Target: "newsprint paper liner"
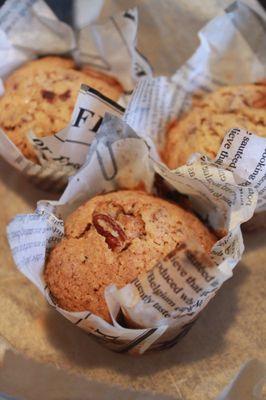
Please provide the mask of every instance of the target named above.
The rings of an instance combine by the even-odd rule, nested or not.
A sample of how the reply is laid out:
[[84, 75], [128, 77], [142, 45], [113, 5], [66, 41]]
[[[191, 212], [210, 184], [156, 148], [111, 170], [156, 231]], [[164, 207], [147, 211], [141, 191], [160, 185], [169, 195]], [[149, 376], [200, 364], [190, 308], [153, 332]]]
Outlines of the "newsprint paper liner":
[[138, 134], [146, 138], [150, 136], [160, 151], [164, 145], [165, 135], [169, 123], [176, 118], [190, 106], [193, 95], [204, 95], [222, 86], [238, 84], [246, 84], [266, 79], [266, 15], [260, 15], [239, 1], [234, 3], [220, 15], [209, 22], [199, 33], [200, 45], [192, 56], [172, 77], [144, 78], [138, 82], [126, 110], [125, 120], [132, 128], [137, 130]]
[[[153, 150], [157, 149], [157, 158], [165, 145], [165, 136], [171, 122], [190, 107], [193, 95], [204, 95], [222, 86], [249, 83], [266, 80], [266, 15], [259, 15], [246, 5], [240, 2], [234, 2], [223, 14], [218, 16], [208, 23], [199, 33], [201, 44], [193, 56], [171, 77], [145, 77], [138, 82], [124, 114], [124, 120], [142, 137], [150, 144]], [[250, 137], [244, 138], [238, 134], [238, 130], [232, 129], [227, 142], [223, 141], [223, 147], [215, 160], [228, 169], [233, 170], [238, 177], [237, 183], [254, 186], [259, 195], [256, 212], [266, 211], [265, 200], [265, 169], [266, 163], [265, 140], [256, 137], [255, 141]], [[248, 165], [244, 154], [250, 155]], [[231, 149], [228, 155], [227, 149]], [[259, 153], [260, 159], [256, 158]]]
[[[58, 20], [56, 16], [43, 0], [7, 0], [0, 10], [0, 95], [4, 93], [4, 86], [3, 79], [15, 69], [38, 56], [45, 55], [65, 55], [72, 56], [79, 65], [88, 65], [95, 69], [115, 77], [123, 86], [124, 94], [120, 100], [121, 104], [126, 104], [128, 95], [132, 92], [136, 81], [139, 77], [151, 74], [151, 69], [148, 63], [136, 49], [138, 18], [137, 8], [132, 9], [111, 17], [103, 23], [95, 23], [84, 27], [78, 32], [74, 32], [70, 26]], [[4, 132], [0, 129], [0, 155], [14, 167], [44, 188], [61, 189], [66, 185], [68, 176], [74, 173], [84, 161], [84, 156], [78, 165], [64, 153], [57, 152], [58, 140], [62, 144], [66, 139], [70, 148], [66, 153], [79, 151], [74, 144], [73, 150], [71, 144], [75, 143], [64, 131], [60, 133], [59, 139], [54, 139], [52, 148], [53, 162], [43, 158], [40, 154], [39, 159], [40, 164], [35, 164], [23, 156], [17, 147], [12, 143]], [[102, 96], [99, 92], [93, 91], [87, 98], [86, 108], [90, 110], [92, 119], [101, 118], [107, 110], [116, 113], [122, 109], [117, 104]], [[41, 148], [41, 141], [36, 138], [33, 132], [29, 132], [29, 139], [35, 147]], [[86, 145], [81, 142], [80, 146], [88, 150], [88, 144], [95, 135], [95, 131], [87, 132]], [[46, 146], [42, 143], [42, 148]]]
[[[143, 112], [137, 114], [137, 122], [130, 108], [131, 120], [127, 121], [140, 134], [144, 131], [147, 139], [148, 134], [159, 148], [162, 146], [167, 125], [165, 123], [177, 117], [190, 103], [191, 95], [198, 91], [207, 92], [222, 85], [251, 82], [265, 78], [266, 41], [264, 17], [240, 2], [236, 2], [223, 13], [214, 19], [199, 32], [201, 44], [193, 56], [168, 80], [176, 86], [168, 85], [167, 90], [158, 90], [159, 85], [155, 85], [151, 108], [150, 88], [147, 93], [140, 87], [132, 102], [142, 106]], [[38, 55], [53, 54], [71, 54], [79, 64], [87, 64], [117, 78], [123, 85], [125, 94], [119, 103], [125, 106], [135, 83], [142, 76], [151, 76], [151, 69], [149, 65], [136, 49], [136, 40], [138, 19], [137, 10], [133, 9], [112, 17], [106, 23], [86, 25], [76, 36], [69, 26], [59, 21], [45, 3], [41, 0], [24, 0], [20, 2], [8, 0], [0, 11], [1, 44], [0, 49], [0, 77], [3, 78], [15, 68]], [[36, 183], [44, 188], [58, 190], [64, 187], [69, 176], [73, 175], [84, 163], [88, 149], [98, 129], [106, 111], [116, 115], [122, 115], [124, 109], [95, 91], [81, 88], [79, 97], [68, 126], [56, 135], [37, 139], [33, 132], [29, 132], [29, 137], [36, 151], [40, 164], [34, 164], [24, 157], [4, 133], [0, 131], [0, 154], [13, 166], [28, 176]], [[82, 102], [84, 90], [88, 91], [85, 99], [86, 103]], [[148, 118], [150, 126], [146, 125], [145, 114]], [[142, 94], [141, 103], [137, 98]], [[156, 129], [160, 121], [160, 130]]]
[[[71, 178], [68, 185], [58, 202], [43, 201], [39, 202], [35, 214], [19, 215], [12, 220], [7, 229], [8, 239], [17, 268], [36, 285], [51, 305], [72, 322], [97, 338], [110, 348], [118, 352], [144, 353], [148, 349], [163, 349], [173, 346], [190, 328], [209, 301], [225, 281], [232, 276], [233, 268], [240, 259], [244, 249], [240, 225], [251, 218], [256, 206], [258, 194], [251, 183], [248, 187], [242, 182], [242, 166], [238, 172], [238, 165], [231, 170], [223, 168], [222, 162], [212, 162], [203, 157], [172, 171], [153, 157], [148, 144], [119, 117], [107, 114], [91, 147], [86, 162], [76, 175]], [[64, 221], [68, 214], [85, 201], [97, 194], [119, 189], [143, 187], [149, 192], [155, 192], [155, 175], [159, 176], [171, 189], [188, 196], [194, 209], [201, 217], [220, 236], [208, 256], [191, 237], [191, 242], [178, 244], [175, 249], [146, 273], [141, 274], [131, 283], [120, 289], [112, 285], [106, 288], [105, 297], [112, 319], [111, 325], [89, 311], [69, 312], [58, 307], [53, 301], [43, 279], [43, 273], [46, 257], [50, 250], [64, 235]], [[258, 138], [250, 133], [237, 128], [233, 130], [234, 136], [256, 143]], [[254, 154], [243, 153], [247, 168], [252, 165], [255, 157], [260, 162], [261, 152]], [[233, 139], [232, 154], [228, 148], [228, 160], [233, 157], [236, 145]], [[121, 326], [120, 309], [125, 317], [125, 322]], [[233, 136], [229, 134], [225, 137], [225, 142]], [[248, 173], [254, 173], [253, 168]]]
[[[69, 124], [64, 130], [53, 136], [38, 138], [30, 136], [42, 165], [55, 172], [48, 175], [50, 180], [65, 179], [75, 173], [84, 164], [91, 142], [97, 133], [105, 111], [121, 117], [124, 113], [123, 118], [136, 132], [146, 140], [153, 149], [154, 157], [159, 158], [159, 154], [164, 144], [165, 135], [170, 122], [179, 116], [191, 103], [192, 96], [196, 93], [204, 94], [224, 85], [247, 83], [257, 81], [266, 77], [266, 23], [263, 17], [247, 6], [240, 2], [235, 3], [207, 24], [199, 33], [201, 43], [194, 55], [171, 77], [162, 77], [152, 78], [147, 65], [141, 69], [136, 69], [139, 77], [144, 76], [139, 80], [126, 108], [125, 113], [122, 107], [93, 90], [83, 85], [81, 89]], [[9, 141], [9, 146], [15, 147]]]

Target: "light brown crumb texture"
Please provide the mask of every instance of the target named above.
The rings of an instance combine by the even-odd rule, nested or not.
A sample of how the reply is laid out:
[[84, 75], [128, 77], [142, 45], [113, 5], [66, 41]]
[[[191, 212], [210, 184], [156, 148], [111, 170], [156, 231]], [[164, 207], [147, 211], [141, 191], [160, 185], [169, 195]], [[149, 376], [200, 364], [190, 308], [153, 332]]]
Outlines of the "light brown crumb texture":
[[50, 290], [58, 305], [67, 310], [77, 311], [88, 310], [108, 321], [110, 318], [104, 297], [104, 290], [108, 285], [113, 284], [120, 288], [129, 283], [140, 274], [152, 268], [158, 260], [165, 256], [176, 247], [178, 243], [187, 243], [191, 237], [195, 238], [206, 252], [209, 252], [216, 239], [195, 215], [174, 204], [139, 191], [119, 191], [97, 196], [80, 207], [67, 218], [65, 225], [65, 237], [51, 252], [46, 265], [44, 276]]
[[113, 79], [100, 74], [90, 73], [89, 69], [83, 72], [74, 69], [75, 67], [73, 60], [56, 57], [45, 57], [26, 64], [10, 75], [5, 82], [5, 93], [0, 99], [0, 126], [14, 143], [26, 157], [36, 162], [36, 158], [33, 150], [26, 136], [31, 129], [38, 137], [50, 135], [54, 134], [68, 125], [74, 107], [78, 92], [82, 83], [86, 84], [94, 88], [113, 100], [118, 100], [122, 92], [121, 86]]
[[229, 129], [237, 127], [245, 129], [255, 133], [260, 136], [266, 137], [266, 81], [260, 83], [234, 86], [229, 86], [223, 87], [218, 90], [199, 99], [189, 112], [178, 120], [170, 129], [167, 135], [166, 144], [163, 155], [162, 155], [167, 165], [172, 169], [185, 164], [190, 155], [195, 152], [199, 152], [207, 155], [213, 159], [216, 155], [226, 133]]

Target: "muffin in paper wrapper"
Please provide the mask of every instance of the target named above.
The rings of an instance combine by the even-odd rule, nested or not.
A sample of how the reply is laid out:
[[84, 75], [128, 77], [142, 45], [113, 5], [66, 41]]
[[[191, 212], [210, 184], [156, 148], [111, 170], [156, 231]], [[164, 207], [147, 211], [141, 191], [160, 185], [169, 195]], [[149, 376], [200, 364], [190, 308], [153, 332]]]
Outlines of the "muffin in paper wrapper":
[[[255, 82], [266, 78], [266, 19], [241, 2], [236, 2], [218, 16], [212, 20], [199, 32], [200, 46], [188, 61], [171, 77], [162, 76], [154, 78], [147, 72], [145, 76], [138, 80], [136, 87], [127, 105], [124, 115], [125, 121], [141, 136], [147, 141], [153, 141], [159, 154], [162, 149], [169, 123], [175, 119], [190, 106], [192, 97], [196, 93], [208, 93], [222, 86]], [[70, 165], [82, 165], [86, 158], [87, 151], [82, 144], [65, 141], [62, 146], [56, 142], [54, 136], [43, 138], [36, 147], [39, 157], [48, 160], [50, 166], [55, 163], [55, 154], [68, 159]], [[84, 85], [72, 116], [70, 125], [58, 135], [69, 139], [91, 143], [91, 138], [88, 134], [99, 121], [97, 116], [92, 119], [88, 118], [88, 110], [84, 111], [76, 124], [80, 112], [90, 100], [87, 94], [82, 101], [85, 88]], [[116, 115], [122, 115], [123, 111], [109, 108], [103, 110]], [[96, 101], [91, 108], [98, 115], [97, 105]], [[221, 32], [220, 26], [226, 27]]]
[[[253, 82], [264, 79], [266, 75], [265, 17], [241, 2], [236, 2], [205, 26], [199, 33], [201, 43], [194, 55], [170, 78], [163, 77], [142, 79], [126, 112], [125, 120], [142, 136], [154, 141], [159, 152], [163, 144], [168, 124], [190, 105], [191, 95], [196, 92], [208, 92], [224, 85]], [[125, 107], [135, 83], [145, 75], [151, 77], [151, 68], [135, 48], [138, 22], [137, 10], [133, 9], [115, 16], [101, 24], [92, 24], [81, 29], [75, 37], [72, 28], [59, 21], [45, 3], [41, 0], [21, 1], [8, 0], [0, 11], [0, 28], [2, 32], [0, 74], [3, 78], [15, 68], [38, 55], [53, 54], [65, 54], [72, 55], [79, 65], [85, 64], [118, 78], [126, 93], [119, 103]], [[88, 149], [98, 130], [105, 112], [120, 116], [125, 112], [122, 107], [91, 88], [81, 87], [78, 101], [68, 125], [55, 135], [38, 138], [30, 131], [28, 137], [34, 147], [40, 164], [34, 164], [22, 155], [17, 148], [4, 133], [0, 131], [0, 153], [9, 163], [29, 177], [38, 185], [49, 190], [61, 190], [66, 184], [69, 176], [75, 174], [85, 161]], [[34, 35], [28, 31], [28, 26], [34, 27]], [[220, 25], [225, 26], [221, 35]], [[137, 113], [133, 112], [137, 103]], [[119, 53], [112, 50], [119, 48]]]
[[[1, 35], [0, 44], [0, 95], [4, 94], [4, 86], [3, 79], [18, 67], [39, 56], [52, 55], [71, 56], [80, 65], [87, 65], [94, 69], [116, 78], [122, 85], [124, 92], [119, 101], [122, 104], [126, 104], [128, 96], [132, 91], [138, 78], [147, 74], [151, 75], [151, 69], [148, 63], [135, 48], [138, 25], [138, 16], [137, 9], [131, 9], [110, 18], [102, 23], [92, 23], [76, 32], [68, 25], [58, 20], [56, 16], [43, 0], [18, 1], [14, 0], [7, 0], [0, 10], [0, 31]], [[123, 109], [115, 102], [107, 98], [91, 88], [90, 94], [87, 98], [86, 109], [90, 120], [85, 142], [78, 138], [73, 142], [65, 130], [59, 132], [58, 139], [53, 136], [48, 136], [48, 141], [55, 138], [49, 143], [51, 147], [50, 160], [45, 159], [38, 150], [45, 148], [41, 138], [37, 138], [33, 132], [29, 132], [28, 138], [36, 150], [36, 154], [39, 160], [39, 164], [34, 163], [26, 158], [1, 129], [0, 132], [0, 155], [10, 164], [29, 178], [40, 187], [49, 190], [62, 190], [65, 186], [69, 176], [73, 175], [85, 160], [82, 152], [78, 162], [71, 159], [69, 153], [80, 152], [77, 143], [88, 151], [89, 146], [95, 135], [93, 128], [98, 120], [98, 126], [106, 111], [121, 115]], [[68, 146], [65, 152], [63, 145], [66, 141]], [[74, 113], [70, 122], [70, 126], [75, 115]], [[119, 48], [119, 52], [113, 50]]]
[[[135, 354], [141, 354], [148, 350], [159, 350], [173, 346], [189, 329], [207, 304], [224, 282], [232, 276], [233, 269], [241, 258], [244, 249], [240, 225], [251, 218], [256, 207], [258, 199], [258, 193], [253, 183], [245, 184], [248, 176], [254, 172], [252, 166], [255, 160], [260, 163], [262, 148], [266, 141], [250, 133], [237, 128], [233, 130], [236, 138], [248, 138], [249, 150], [242, 158], [244, 168], [237, 167], [231, 170], [218, 159], [212, 162], [204, 157], [195, 157], [191, 163], [172, 171], [155, 158], [156, 152], [124, 121], [118, 117], [107, 114], [89, 151], [86, 162], [76, 175], [71, 178], [59, 201], [40, 201], [34, 214], [16, 216], [7, 227], [8, 239], [17, 268], [34, 283], [52, 306], [73, 323], [95, 337], [109, 348], [118, 352], [129, 352]], [[155, 192], [155, 175], [159, 177], [172, 191], [172, 199], [179, 198], [180, 194], [187, 196], [196, 213], [216, 232], [219, 238], [213, 247], [210, 254], [206, 254], [192, 238], [190, 242], [183, 245], [177, 245], [175, 249], [146, 273], [141, 274], [131, 283], [120, 289], [111, 284], [105, 291], [105, 298], [112, 320], [112, 325], [88, 311], [70, 312], [62, 309], [55, 304], [43, 279], [43, 273], [46, 257], [50, 249], [64, 236], [64, 219], [85, 201], [98, 194], [121, 189], [133, 189], [141, 185], [148, 192]], [[232, 152], [228, 151], [228, 160], [234, 157], [237, 141], [233, 141]], [[224, 144], [231, 137], [229, 133], [225, 138]], [[266, 200], [260, 197], [259, 201], [264, 204]], [[121, 323], [121, 311], [125, 322]]]
[[[166, 134], [170, 124], [191, 106], [193, 96], [206, 94], [223, 86], [252, 83], [266, 80], [266, 14], [260, 14], [238, 0], [226, 9], [223, 14], [218, 16], [212, 20], [199, 32], [200, 46], [188, 61], [170, 78], [161, 76], [156, 78], [148, 77], [142, 79], [138, 82], [124, 115], [125, 120], [141, 137], [154, 143], [159, 155], [164, 147]], [[256, 138], [255, 143], [252, 138], [244, 139], [237, 129], [231, 131], [227, 141], [223, 142], [222, 148], [216, 158], [217, 162], [234, 172], [238, 176], [237, 183], [254, 186], [259, 194], [259, 198], [254, 217], [245, 226], [246, 230], [266, 226], [265, 185], [265, 177], [266, 153], [260, 150], [265, 148], [265, 139]], [[250, 163], [246, 166], [246, 154], [249, 154]]]

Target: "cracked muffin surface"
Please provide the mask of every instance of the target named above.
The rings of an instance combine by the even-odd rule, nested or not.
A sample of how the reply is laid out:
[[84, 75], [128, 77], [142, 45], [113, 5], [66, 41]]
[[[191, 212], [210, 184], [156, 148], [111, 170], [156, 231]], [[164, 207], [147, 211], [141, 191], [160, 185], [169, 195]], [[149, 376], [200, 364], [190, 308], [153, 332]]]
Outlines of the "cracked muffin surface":
[[199, 152], [208, 156], [213, 160], [216, 156], [227, 131], [232, 128], [242, 128], [250, 131], [260, 136], [266, 137], [266, 81], [257, 83], [244, 85], [228, 86], [223, 87], [197, 101], [195, 105], [183, 116], [182, 116], [172, 125], [167, 134], [165, 147], [162, 156], [169, 168], [173, 169], [185, 164], [189, 157], [195, 152]]
[[62, 308], [71, 311], [83, 311], [87, 310], [110, 322], [110, 317], [104, 297], [105, 288], [111, 284], [115, 284], [119, 289], [129, 283], [142, 273], [149, 270], [180, 243], [187, 243], [191, 237], [195, 238], [199, 245], [204, 251], [209, 252], [216, 240], [215, 236], [210, 232], [194, 214], [181, 208], [175, 204], [139, 191], [118, 191], [94, 197], [81, 206], [68, 217], [65, 223], [65, 235], [61, 242], [54, 247], [48, 258], [44, 273], [44, 277], [54, 301]]
[[49, 56], [37, 60], [31, 61], [18, 69], [9, 76], [5, 82], [5, 93], [0, 99], [0, 126], [12, 141], [28, 159], [37, 162], [33, 148], [27, 137], [28, 133], [32, 130], [37, 137], [48, 136], [56, 133], [66, 127], [70, 120], [81, 84], [87, 84], [113, 100], [118, 100], [122, 92], [122, 87], [116, 80], [87, 68], [82, 71], [76, 70], [74, 60]]

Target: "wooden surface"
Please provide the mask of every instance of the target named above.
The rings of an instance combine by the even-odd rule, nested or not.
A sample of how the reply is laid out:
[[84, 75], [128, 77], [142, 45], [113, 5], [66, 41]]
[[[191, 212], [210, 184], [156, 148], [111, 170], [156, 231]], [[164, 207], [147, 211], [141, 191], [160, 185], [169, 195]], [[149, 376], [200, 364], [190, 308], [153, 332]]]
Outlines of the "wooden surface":
[[103, 348], [75, 326], [71, 324], [47, 305], [38, 290], [16, 270], [8, 246], [5, 232], [6, 224], [15, 214], [32, 211], [39, 199], [52, 198], [48, 194], [37, 190], [2, 161], [0, 161], [0, 190], [1, 212], [0, 231], [1, 237], [0, 266], [0, 335], [19, 351], [38, 361], [51, 363], [99, 381], [139, 390], [145, 390], [172, 395], [176, 399], [197, 400], [202, 399], [213, 400], [216, 396], [234, 375], [242, 363], [251, 358], [266, 359], [266, 345], [265, 330], [266, 326], [265, 299], [265, 231], [245, 236], [246, 254], [235, 270], [234, 277], [226, 283], [215, 298], [211, 302], [191, 331], [179, 345], [170, 350], [137, 358], [115, 354]]

